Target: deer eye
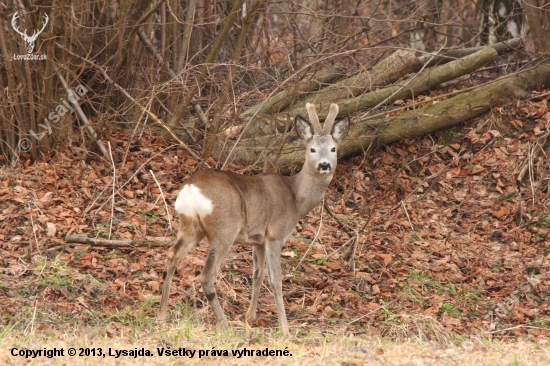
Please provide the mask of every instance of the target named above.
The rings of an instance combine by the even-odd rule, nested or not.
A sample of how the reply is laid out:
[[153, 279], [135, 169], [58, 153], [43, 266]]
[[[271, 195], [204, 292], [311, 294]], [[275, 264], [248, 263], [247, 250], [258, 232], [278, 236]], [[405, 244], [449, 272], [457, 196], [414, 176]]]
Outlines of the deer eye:
[[313, 153], [314, 153], [317, 151], [313, 148], [312, 148], [309, 150]]
[[335, 152], [336, 150], [336, 148], [334, 147], [332, 147], [331, 152]]

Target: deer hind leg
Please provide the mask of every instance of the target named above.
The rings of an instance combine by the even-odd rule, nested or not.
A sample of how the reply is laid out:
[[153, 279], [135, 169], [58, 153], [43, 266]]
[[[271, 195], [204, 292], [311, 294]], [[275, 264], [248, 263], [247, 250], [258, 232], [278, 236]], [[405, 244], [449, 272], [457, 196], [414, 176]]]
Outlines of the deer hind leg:
[[274, 294], [275, 302], [278, 314], [279, 325], [282, 332], [285, 336], [289, 334], [288, 326], [282, 293], [282, 281], [280, 257], [281, 257], [281, 248], [285, 241], [273, 241], [266, 244], [266, 259], [268, 270], [268, 281]]
[[247, 312], [246, 317], [247, 322], [250, 323], [254, 322], [256, 319], [256, 315], [259, 292], [264, 279], [265, 259], [265, 246], [261, 245], [253, 246], [252, 253], [253, 251], [253, 284], [251, 301], [250, 306]]
[[[210, 241], [210, 248], [205, 265], [201, 274], [202, 279], [201, 280], [204, 292], [215, 314], [218, 321], [221, 325], [226, 327], [228, 325], [227, 320], [218, 299], [214, 285], [216, 281], [217, 274], [233, 242], [226, 239], [223, 240], [215, 239]], [[231, 238], [237, 237], [236, 235]]]
[[174, 272], [182, 258], [186, 256], [191, 249], [203, 238], [204, 234], [201, 229], [197, 220], [180, 214], [180, 225], [177, 236], [176, 243], [168, 250], [167, 259], [163, 276], [164, 280], [160, 307], [157, 319], [161, 322], [165, 320], [172, 279]]

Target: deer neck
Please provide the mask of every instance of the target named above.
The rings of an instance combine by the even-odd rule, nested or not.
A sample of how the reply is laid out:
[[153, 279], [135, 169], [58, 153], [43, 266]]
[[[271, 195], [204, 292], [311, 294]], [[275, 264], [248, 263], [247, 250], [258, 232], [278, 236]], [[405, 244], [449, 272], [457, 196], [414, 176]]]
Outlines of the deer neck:
[[328, 186], [332, 179], [333, 174], [322, 176], [312, 174], [307, 171], [305, 166], [299, 173], [291, 177], [291, 188], [296, 199], [300, 219], [308, 213], [320, 202], [324, 195]]

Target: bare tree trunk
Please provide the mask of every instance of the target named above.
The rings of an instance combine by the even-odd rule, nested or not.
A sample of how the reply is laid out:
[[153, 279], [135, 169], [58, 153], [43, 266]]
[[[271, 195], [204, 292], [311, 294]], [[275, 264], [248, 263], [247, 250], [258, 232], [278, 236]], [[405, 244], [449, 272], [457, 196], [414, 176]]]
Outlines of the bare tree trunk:
[[225, 21], [222, 29], [219, 33], [197, 76], [195, 82], [190, 87], [181, 103], [177, 105], [169, 122], [168, 125], [172, 127], [177, 125], [186, 109], [193, 99], [199, 88], [205, 80], [205, 77], [209, 64], [213, 63], [219, 52], [223, 42], [228, 35], [230, 30], [233, 28], [234, 22], [239, 15], [244, 0], [236, 0], [230, 12]]
[[550, 0], [524, 0], [524, 6], [532, 36], [534, 43], [535, 49], [538, 53], [545, 54], [550, 54]]

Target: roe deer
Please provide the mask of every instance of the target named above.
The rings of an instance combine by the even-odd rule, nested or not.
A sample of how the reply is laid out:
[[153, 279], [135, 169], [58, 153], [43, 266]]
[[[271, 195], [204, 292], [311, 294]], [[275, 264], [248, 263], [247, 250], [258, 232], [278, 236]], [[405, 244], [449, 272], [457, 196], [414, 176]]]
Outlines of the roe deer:
[[264, 278], [264, 268], [267, 261], [269, 283], [274, 294], [280, 329], [285, 336], [289, 334], [282, 293], [282, 284], [280, 258], [281, 249], [299, 221], [320, 202], [333, 176], [337, 162], [336, 149], [348, 132], [350, 124], [349, 117], [335, 121], [338, 111], [337, 104], [332, 103], [323, 128], [320, 124], [314, 105], [307, 103], [306, 107], [309, 115], [310, 123], [300, 116], [295, 117], [296, 134], [306, 142], [305, 162], [300, 172], [292, 177], [273, 174], [246, 176], [226, 171], [210, 170], [200, 170], [186, 181], [175, 202], [180, 224], [175, 244], [168, 250], [158, 321], [165, 321], [172, 277], [179, 262], [204, 236], [209, 240], [210, 248], [200, 279], [205, 294], [219, 322], [226, 327], [227, 321], [216, 295], [214, 284], [222, 262], [233, 243], [252, 245], [253, 256], [253, 282], [251, 303], [246, 315], [247, 323], [255, 321], [259, 291]]

